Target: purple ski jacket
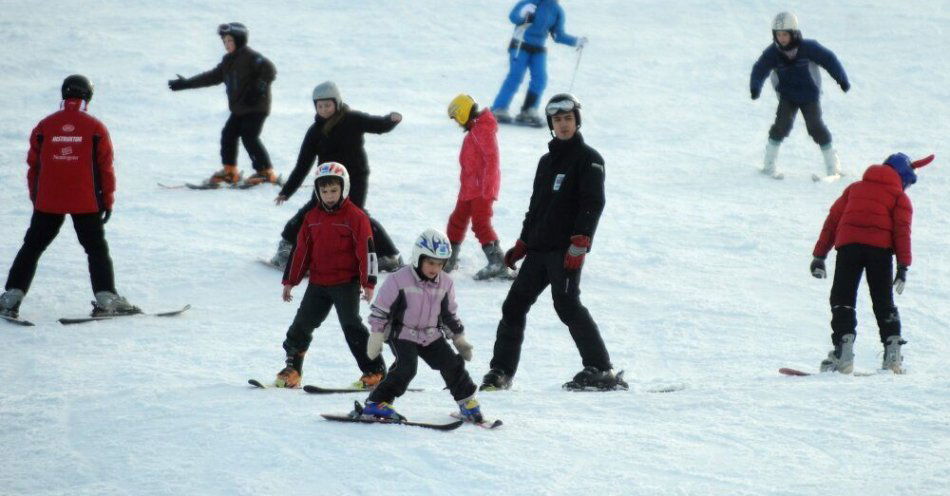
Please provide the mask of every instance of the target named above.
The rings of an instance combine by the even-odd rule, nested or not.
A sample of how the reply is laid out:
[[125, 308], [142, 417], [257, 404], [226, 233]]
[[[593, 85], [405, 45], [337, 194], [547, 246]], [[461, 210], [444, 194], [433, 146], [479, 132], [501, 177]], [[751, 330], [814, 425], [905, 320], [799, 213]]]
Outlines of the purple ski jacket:
[[432, 281], [421, 279], [412, 265], [406, 265], [389, 276], [377, 291], [376, 298], [372, 305], [369, 320], [372, 332], [377, 333], [388, 333], [389, 339], [396, 338], [417, 343], [421, 346], [426, 346], [444, 337], [451, 339], [454, 335], [464, 333], [464, 327], [456, 314], [457, 306], [455, 301], [454, 282], [448, 274], [441, 273]]

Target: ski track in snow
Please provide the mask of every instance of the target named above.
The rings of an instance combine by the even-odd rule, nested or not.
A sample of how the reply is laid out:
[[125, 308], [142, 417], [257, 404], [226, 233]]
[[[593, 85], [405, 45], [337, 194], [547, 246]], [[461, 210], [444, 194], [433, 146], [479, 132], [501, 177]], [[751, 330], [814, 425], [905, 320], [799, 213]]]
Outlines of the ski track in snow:
[[[0, 25], [4, 100], [0, 115], [0, 269], [8, 270], [30, 220], [24, 160], [29, 132], [39, 119], [57, 109], [60, 81], [71, 72], [89, 75], [97, 87], [91, 109], [112, 131], [119, 188], [107, 235], [121, 293], [149, 312], [194, 305], [187, 314], [169, 319], [133, 318], [62, 327], [55, 318], [86, 314], [91, 297], [85, 259], [69, 222], [45, 254], [21, 313], [37, 327], [0, 327], [0, 494], [430, 494], [817, 494], [948, 494], [950, 375], [947, 371], [950, 267], [947, 211], [948, 60], [943, 36], [950, 14], [943, 2], [918, 0], [869, 6], [852, 2], [795, 2], [804, 35], [836, 51], [854, 86], [846, 95], [823, 73], [823, 111], [847, 176], [839, 182], [813, 184], [809, 176], [822, 170], [820, 153], [799, 119], [778, 158], [786, 179], [775, 182], [757, 173], [776, 102], [770, 88], [754, 103], [747, 92], [750, 68], [768, 42], [771, 17], [788, 6], [780, 2], [565, 2], [568, 33], [590, 37], [573, 90], [583, 101], [583, 135], [606, 160], [608, 204], [584, 271], [583, 298], [604, 334], [615, 368], [626, 370], [630, 393], [570, 394], [559, 389], [582, 365], [545, 292], [531, 311], [520, 371], [511, 391], [481, 395], [484, 411], [506, 423], [493, 432], [464, 426], [451, 434], [390, 426], [332, 424], [317, 414], [347, 412], [362, 395], [310, 396], [299, 391], [251, 390], [245, 379], [270, 380], [284, 361], [280, 344], [299, 303], [280, 302], [280, 275], [254, 261], [272, 254], [284, 223], [311, 194], [304, 188], [282, 207], [272, 205], [278, 190], [267, 185], [246, 191], [161, 190], [155, 183], [198, 182], [217, 168], [219, 132], [227, 116], [223, 86], [172, 93], [164, 81], [212, 68], [224, 54], [214, 30], [219, 23], [237, 20], [250, 25], [250, 44], [277, 64], [274, 105], [262, 136], [278, 172], [289, 174], [313, 112], [309, 94], [316, 83], [332, 78], [351, 107], [378, 115], [399, 110], [406, 118], [392, 133], [365, 139], [372, 171], [368, 210], [385, 225], [404, 254], [424, 227], [443, 228], [457, 196], [460, 131], [444, 115], [447, 102], [460, 91], [489, 106], [505, 74], [509, 2], [417, 1], [364, 6], [344, 1], [227, 5], [174, 1], [152, 6], [104, 0], [68, 10], [57, 4], [6, 3]], [[938, 157], [909, 192], [914, 205], [914, 259], [905, 293], [896, 299], [903, 318], [907, 376], [783, 378], [779, 366], [815, 370], [829, 347], [828, 280], [816, 281], [807, 272], [811, 251], [830, 203], [870, 165], [897, 151]], [[468, 369], [477, 382], [486, 371], [507, 283], [470, 280], [485, 260], [470, 233], [455, 276], [461, 317], [476, 349]], [[537, 161], [549, 136], [544, 130], [503, 127], [500, 132], [503, 184], [494, 224], [506, 248], [519, 232]], [[305, 383], [344, 386], [359, 376], [333, 314], [316, 333], [305, 367]], [[445, 421], [455, 406], [436, 372], [421, 365], [413, 387], [395, 406], [414, 421]], [[857, 369], [877, 369], [881, 350], [864, 284], [858, 302]], [[544, 98], [567, 89], [576, 59], [571, 48], [549, 43], [549, 82]], [[648, 391], [678, 384], [685, 390], [660, 395]], [[239, 168], [252, 171], [243, 150]]]

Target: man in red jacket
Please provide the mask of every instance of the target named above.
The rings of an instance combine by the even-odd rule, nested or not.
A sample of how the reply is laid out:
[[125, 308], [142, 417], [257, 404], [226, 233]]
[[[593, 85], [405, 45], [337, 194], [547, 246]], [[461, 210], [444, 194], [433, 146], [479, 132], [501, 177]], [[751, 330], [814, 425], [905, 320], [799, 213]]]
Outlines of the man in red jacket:
[[27, 161], [29, 194], [34, 206], [34, 212], [22, 246], [12, 265], [0, 303], [0, 314], [16, 318], [21, 301], [29, 289], [41, 255], [57, 235], [67, 214], [71, 215], [78, 239], [87, 254], [92, 286], [96, 298], [93, 315], [141, 312], [116, 293], [113, 268], [103, 227], [111, 216], [115, 187], [112, 146], [108, 130], [104, 124], [86, 112], [94, 88], [85, 76], [71, 75], [64, 80], [61, 91], [63, 101], [61, 110], [43, 119], [32, 131]]
[[452, 247], [451, 257], [444, 267], [445, 272], [452, 272], [457, 266], [458, 254], [470, 221], [474, 232], [488, 261], [487, 266], [477, 272], [474, 279], [480, 280], [498, 277], [511, 277], [511, 271], [504, 265], [504, 255], [499, 245], [499, 239], [492, 225], [493, 203], [497, 200], [500, 187], [499, 153], [497, 139], [498, 124], [490, 109], [480, 110], [474, 99], [466, 94], [460, 94], [451, 101], [448, 108], [448, 115], [466, 131], [459, 157], [461, 167], [460, 180], [461, 184], [455, 208], [450, 216], [446, 231]]
[[882, 368], [903, 374], [901, 348], [906, 342], [901, 339], [901, 326], [898, 310], [894, 304], [892, 290], [892, 255], [896, 255], [898, 265], [893, 287], [898, 294], [902, 293], [911, 261], [911, 225], [913, 208], [905, 189], [916, 182], [915, 169], [930, 163], [934, 155], [913, 162], [903, 152], [888, 156], [883, 165], [872, 165], [866, 170], [862, 179], [848, 186], [831, 208], [814, 249], [810, 271], [815, 278], [826, 278], [825, 258], [833, 246], [838, 251], [830, 301], [832, 313], [832, 340], [834, 348], [821, 363], [821, 371], [849, 374], [853, 371], [853, 347], [857, 325], [855, 309], [858, 288], [862, 272], [866, 272], [874, 312], [885, 351]]

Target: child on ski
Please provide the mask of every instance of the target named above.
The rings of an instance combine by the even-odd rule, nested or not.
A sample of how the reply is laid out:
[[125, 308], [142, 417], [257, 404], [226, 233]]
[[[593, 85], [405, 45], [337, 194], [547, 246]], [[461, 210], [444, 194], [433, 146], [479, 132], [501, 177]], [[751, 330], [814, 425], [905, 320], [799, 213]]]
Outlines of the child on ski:
[[[888, 156], [883, 165], [871, 165], [865, 172], [862, 179], [849, 185], [831, 207], [814, 250], [810, 270], [815, 278], [826, 278], [825, 258], [833, 245], [837, 252], [836, 265], [830, 299], [832, 318], [831, 324], [833, 349], [821, 364], [821, 371], [849, 374], [853, 371], [853, 348], [857, 325], [855, 309], [858, 287], [863, 271], [866, 276], [881, 340], [885, 349], [882, 368], [898, 374], [903, 373], [901, 347], [906, 342], [902, 340], [900, 317], [893, 300], [892, 285], [898, 294], [902, 294], [911, 260], [911, 227], [913, 208], [904, 190], [916, 182], [915, 170], [933, 161], [934, 155], [913, 162], [903, 152]], [[892, 283], [892, 255], [896, 255], [897, 271]]]
[[296, 388], [300, 386], [304, 356], [309, 347], [314, 329], [326, 319], [331, 307], [335, 307], [347, 343], [363, 374], [353, 387], [370, 388], [378, 384], [385, 374], [385, 365], [380, 356], [370, 360], [365, 353], [369, 333], [359, 314], [359, 303], [361, 288], [364, 300], [371, 301], [377, 275], [376, 260], [368, 216], [348, 199], [350, 184], [347, 169], [339, 163], [330, 162], [319, 165], [315, 185], [320, 203], [305, 216], [283, 283], [283, 301], [292, 302], [291, 291], [309, 271], [309, 284], [294, 320], [287, 332], [283, 347], [286, 352], [286, 366], [278, 374], [274, 384], [278, 387]]
[[851, 87], [844, 69], [833, 52], [827, 49], [814, 40], [802, 39], [797, 17], [790, 12], [782, 12], [775, 17], [772, 27], [773, 43], [766, 48], [752, 68], [750, 80], [751, 99], [755, 100], [759, 97], [765, 78], [772, 74], [771, 80], [779, 99], [774, 123], [770, 129], [762, 173], [780, 179], [784, 176], [777, 170], [776, 161], [781, 142], [789, 135], [797, 113], [801, 111], [809, 134], [822, 151], [827, 177], [833, 179], [840, 177], [841, 171], [837, 153], [833, 147], [831, 134], [822, 120], [820, 101], [820, 77], [817, 67], [823, 67], [846, 93]]
[[510, 274], [505, 264], [497, 235], [492, 225], [493, 203], [497, 200], [500, 184], [499, 155], [497, 137], [497, 123], [490, 109], [480, 109], [472, 97], [461, 93], [450, 102], [448, 109], [448, 115], [466, 131], [459, 157], [461, 167], [460, 180], [461, 184], [455, 208], [448, 221], [447, 232], [453, 253], [443, 270], [450, 274], [456, 267], [460, 248], [470, 221], [474, 232], [488, 261], [487, 266], [477, 272], [474, 279], [481, 280]]
[[516, 123], [538, 127], [543, 126], [543, 120], [536, 114], [540, 99], [547, 82], [545, 43], [549, 34], [555, 42], [582, 49], [588, 41], [586, 37], [577, 38], [564, 32], [565, 14], [557, 0], [521, 0], [514, 6], [509, 15], [509, 19], [516, 27], [515, 32], [508, 48], [509, 60], [509, 71], [491, 107], [492, 111], [500, 123], [511, 123], [512, 119], [509, 113], [508, 108], [524, 77], [526, 71], [530, 70], [530, 82], [521, 111], [515, 118]]
[[[308, 129], [300, 149], [295, 167], [274, 202], [279, 206], [292, 196], [300, 186], [316, 160], [320, 163], [333, 161], [343, 164], [348, 170], [351, 183], [350, 202], [364, 210], [368, 189], [369, 166], [364, 146], [364, 133], [381, 134], [391, 132], [402, 120], [401, 114], [392, 112], [384, 116], [373, 116], [351, 109], [342, 100], [341, 93], [335, 83], [327, 81], [315, 86], [311, 97], [316, 111], [315, 123]], [[305, 214], [317, 204], [318, 200], [315, 194], [285, 225], [275, 256], [271, 259], [271, 263], [279, 268], [284, 268]], [[370, 216], [370, 221], [379, 259], [379, 270], [390, 272], [402, 266], [402, 261], [398, 251], [381, 224]]]
[[41, 255], [57, 236], [67, 214], [71, 216], [78, 240], [87, 254], [92, 287], [95, 298], [93, 316], [137, 313], [142, 312], [116, 293], [113, 266], [103, 227], [111, 216], [116, 182], [113, 166], [113, 150], [109, 132], [105, 125], [86, 111], [93, 94], [93, 84], [83, 75], [71, 75], [64, 80], [61, 89], [62, 109], [42, 119], [32, 131], [27, 159], [29, 196], [33, 204], [32, 218], [23, 243], [10, 269], [4, 292], [0, 297], [0, 314], [16, 320], [21, 302], [29, 290]]
[[[362, 415], [392, 419], [405, 419], [392, 408], [393, 401], [405, 392], [416, 373], [418, 358], [422, 358], [431, 368], [439, 370], [459, 409], [463, 419], [478, 423], [483, 421], [476, 395], [476, 386], [465, 369], [463, 361], [471, 361], [473, 348], [465, 339], [463, 326], [456, 313], [457, 308], [453, 280], [441, 270], [451, 255], [451, 248], [447, 236], [434, 229], [428, 229], [419, 236], [413, 248], [411, 264], [395, 272], [383, 283], [372, 306], [370, 321], [372, 332], [366, 350], [368, 357], [379, 358], [384, 340], [388, 342], [396, 358], [386, 377], [370, 394], [362, 410]], [[451, 339], [458, 353], [453, 352], [446, 340]]]
[[225, 84], [231, 113], [222, 130], [220, 153], [223, 167], [206, 180], [206, 185], [237, 184], [242, 180], [237, 167], [238, 140], [240, 139], [251, 159], [255, 173], [244, 181], [246, 187], [266, 182], [277, 183], [278, 179], [272, 167], [269, 155], [260, 138], [263, 125], [270, 111], [271, 103], [270, 87], [276, 76], [276, 69], [272, 62], [247, 46], [249, 30], [241, 23], [233, 22], [220, 25], [217, 32], [221, 38], [227, 53], [216, 67], [208, 71], [189, 78], [178, 75], [176, 79], [168, 81], [169, 89], [176, 91]]

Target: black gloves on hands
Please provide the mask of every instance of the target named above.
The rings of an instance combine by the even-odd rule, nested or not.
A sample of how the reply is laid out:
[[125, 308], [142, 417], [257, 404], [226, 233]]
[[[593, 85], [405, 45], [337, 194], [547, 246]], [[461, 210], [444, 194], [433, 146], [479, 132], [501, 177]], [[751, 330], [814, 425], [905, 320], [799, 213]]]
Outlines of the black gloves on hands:
[[177, 91], [189, 88], [188, 85], [187, 79], [180, 75], [176, 73], [177, 79], [169, 80], [168, 83], [168, 87], [173, 91]]
[[105, 225], [111, 217], [111, 209], [108, 209], [100, 211], [100, 218], [102, 222], [103, 225]]
[[815, 256], [813, 260], [810, 265], [810, 271], [813, 277], [821, 279], [826, 278], [827, 274], [825, 266], [825, 258]]
[[893, 285], [895, 290], [899, 295], [902, 294], [906, 281], [908, 266], [898, 264], [896, 274]]
[[754, 100], [758, 99], [760, 95], [760, 90], [752, 89], [751, 92], [751, 98]]

